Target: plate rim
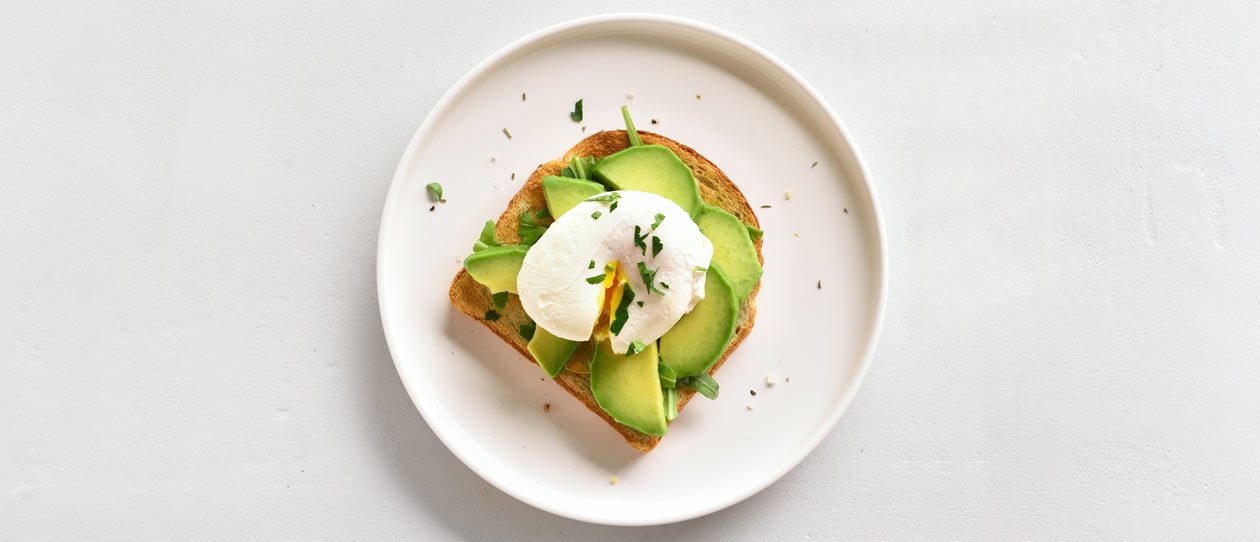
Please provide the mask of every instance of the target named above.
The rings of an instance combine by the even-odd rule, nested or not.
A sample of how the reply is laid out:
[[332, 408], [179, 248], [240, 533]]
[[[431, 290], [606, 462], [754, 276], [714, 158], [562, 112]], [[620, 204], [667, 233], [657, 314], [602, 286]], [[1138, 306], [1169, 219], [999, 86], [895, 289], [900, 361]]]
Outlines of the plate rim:
[[[378, 307], [384, 336], [392, 361], [411, 402], [443, 445], [467, 467], [493, 486], [522, 502], [549, 513], [575, 520], [598, 524], [621, 526], [646, 526], [673, 523], [701, 517], [722, 510], [759, 493], [783, 477], [814, 451], [833, 430], [854, 399], [872, 362], [884, 324], [889, 283], [887, 239], [879, 198], [865, 162], [844, 123], [817, 90], [789, 65], [759, 46], [736, 34], [713, 25], [684, 17], [652, 13], [629, 12], [597, 15], [573, 19], [539, 29], [512, 41], [485, 58], [457, 80], [432, 107], [408, 142], [391, 179], [383, 207], [377, 242], [376, 273]], [[806, 439], [806, 443], [768, 475], [764, 476], [746, 490], [676, 514], [644, 518], [636, 517], [614, 517], [553, 506], [493, 475], [471, 458], [453, 439], [459, 428], [449, 428], [433, 422], [411, 387], [395, 354], [384, 290], [384, 265], [386, 232], [401, 190], [402, 178], [438, 116], [476, 80], [501, 60], [537, 41], [586, 26], [616, 22], [673, 25], [687, 30], [709, 34], [737, 45], [769, 63], [796, 85], [825, 112], [828, 121], [837, 128], [843, 145], [834, 146], [849, 155], [871, 206], [871, 216], [874, 226], [877, 272], [872, 274], [878, 289], [875, 311], [854, 377], [844, 389], [837, 405]]]

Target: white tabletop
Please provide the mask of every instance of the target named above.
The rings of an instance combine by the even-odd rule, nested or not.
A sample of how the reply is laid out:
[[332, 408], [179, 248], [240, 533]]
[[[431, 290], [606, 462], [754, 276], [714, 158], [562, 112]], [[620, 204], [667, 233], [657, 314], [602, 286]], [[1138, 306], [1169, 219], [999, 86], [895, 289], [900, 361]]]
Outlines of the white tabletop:
[[880, 349], [858, 397], [835, 431], [794, 471], [762, 493], [730, 509], [689, 522], [648, 529], [617, 529], [578, 523], [535, 510], [488, 486], [444, 448], [414, 410], [392, 366], [378, 320], [374, 275], [377, 224], [391, 174], [409, 137], [443, 92], [482, 58], [528, 31], [591, 12], [587, 3], [431, 6], [407, 1], [384, 6], [244, 3], [33, 3], [5, 8], [0, 33], [0, 318], [0, 539], [97, 540], [448, 540], [1117, 539], [1254, 539], [1260, 536], [1260, 39], [1255, 2], [1175, 2], [1146, 6], [829, 2], [708, 2], [688, 6], [656, 1], [623, 2], [619, 10], [660, 11], [701, 19], [740, 34], [778, 55], [814, 84], [847, 123], [874, 176], [887, 219], [893, 286]]

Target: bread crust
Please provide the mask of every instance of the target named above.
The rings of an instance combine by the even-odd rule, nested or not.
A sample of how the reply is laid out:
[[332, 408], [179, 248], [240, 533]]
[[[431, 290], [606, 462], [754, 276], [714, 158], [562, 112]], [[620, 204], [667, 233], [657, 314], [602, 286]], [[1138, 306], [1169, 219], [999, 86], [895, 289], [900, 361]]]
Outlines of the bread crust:
[[[586, 138], [565, 153], [562, 158], [542, 164], [533, 172], [496, 222], [496, 234], [503, 244], [520, 243], [518, 228], [520, 214], [527, 212], [533, 213], [547, 208], [540, 180], [547, 175], [558, 175], [573, 156], [595, 156], [601, 158], [627, 148], [630, 142], [625, 130], [600, 131]], [[714, 164], [690, 147], [655, 133], [640, 130], [639, 135], [645, 144], [661, 145], [670, 148], [691, 169], [699, 184], [702, 198], [707, 204], [721, 208], [746, 223], [759, 228], [760, 224], [751, 206], [739, 188]], [[491, 305], [490, 292], [462, 269], [453, 278], [449, 293], [452, 304], [460, 311], [481, 323], [514, 348], [528, 361], [536, 363], [527, 349], [528, 342], [519, 333], [519, 326], [532, 323], [516, 296], [511, 296], [506, 307], [498, 311], [502, 317], [492, 323], [483, 316]], [[552, 380], [610, 425], [633, 447], [644, 452], [651, 451], [663, 437], [649, 435], [617, 422], [598, 405], [590, 390], [589, 376], [566, 370]], [[747, 299], [741, 304], [735, 335], [725, 351], [708, 372], [714, 375], [751, 331], [754, 324], [756, 309], [755, 300], [760, 288], [760, 280]], [[677, 406], [680, 412], [696, 393], [692, 389], [680, 388]], [[760, 263], [764, 266], [761, 238], [753, 241]]]

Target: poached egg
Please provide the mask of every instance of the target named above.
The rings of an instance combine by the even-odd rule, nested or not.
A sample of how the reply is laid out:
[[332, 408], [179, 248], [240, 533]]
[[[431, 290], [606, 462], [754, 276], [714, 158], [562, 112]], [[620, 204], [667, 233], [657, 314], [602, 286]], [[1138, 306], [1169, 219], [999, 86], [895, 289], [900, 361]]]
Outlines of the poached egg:
[[[612, 201], [584, 201], [561, 215], [527, 252], [516, 281], [522, 307], [535, 323], [559, 338], [575, 341], [609, 338], [613, 352], [626, 353], [632, 342], [652, 343], [663, 335], [704, 297], [706, 271], [711, 262], [713, 246], [686, 212], [667, 197], [625, 189], [594, 196]], [[633, 292], [633, 301], [623, 307], [629, 315], [616, 318], [627, 284]]]

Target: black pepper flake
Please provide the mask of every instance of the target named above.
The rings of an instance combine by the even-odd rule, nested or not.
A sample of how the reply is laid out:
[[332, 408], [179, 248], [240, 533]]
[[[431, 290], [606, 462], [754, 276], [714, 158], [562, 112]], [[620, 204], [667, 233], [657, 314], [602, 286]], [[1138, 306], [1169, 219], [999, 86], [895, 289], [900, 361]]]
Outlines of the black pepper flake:
[[658, 124], [660, 119], [654, 118], [652, 119], [651, 120], [651, 124]]
[[430, 210], [431, 212], [435, 210], [435, 206], [431, 206]]
[[700, 94], [696, 94], [696, 96], [695, 96], [697, 100], [699, 100], [701, 99], [701, 95]]
[[511, 173], [510, 179], [513, 180], [515, 179], [515, 172]]
[[821, 280], [819, 280], [817, 284], [817, 288], [820, 289], [821, 289]]
[[816, 167], [818, 164], [819, 163], [815, 161], [815, 163], [814, 161], [810, 167], [811, 169]]
[[543, 411], [545, 412], [549, 412], [551, 408], [551, 405], [548, 403], [544, 403], [543, 407]]
[[764, 209], [772, 208], [771, 207], [771, 205], [767, 205], [769, 204], [765, 205], [761, 205], [760, 207]]
[[845, 214], [849, 214], [849, 212], [846, 207], [845, 209], [844, 207], [843, 211]]
[[751, 395], [754, 396], [758, 395], [757, 394], [755, 390], [749, 390]]
[[526, 93], [524, 92], [522, 92], [521, 98], [522, 96], [522, 101], [526, 101]]

